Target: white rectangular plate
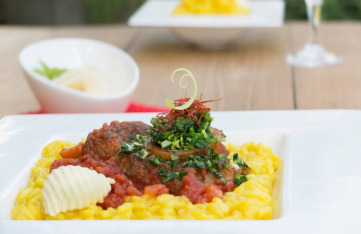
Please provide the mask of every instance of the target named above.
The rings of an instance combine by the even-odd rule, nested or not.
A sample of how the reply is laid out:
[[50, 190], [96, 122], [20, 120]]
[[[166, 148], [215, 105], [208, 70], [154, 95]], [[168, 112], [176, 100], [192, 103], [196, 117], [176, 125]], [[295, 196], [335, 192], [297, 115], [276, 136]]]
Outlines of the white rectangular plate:
[[284, 13], [284, 0], [253, 0], [249, 1], [250, 11], [250, 15], [174, 15], [173, 11], [181, 2], [177, 0], [148, 0], [136, 13], [132, 15], [128, 22], [131, 26], [158, 27], [194, 27], [215, 28], [219, 27], [226, 28], [257, 27], [279, 27], [283, 25]]
[[153, 114], [87, 114], [65, 115], [30, 115], [5, 117], [0, 122], [0, 233], [112, 233], [116, 230], [126, 233], [221, 233], [226, 232], [253, 233], [357, 233], [361, 228], [358, 215], [361, 208], [361, 111], [255, 111], [251, 112], [212, 112], [215, 119], [213, 126], [223, 130], [231, 142], [239, 144], [251, 140], [271, 146], [275, 153], [279, 154], [284, 161], [281, 199], [280, 204], [281, 209], [275, 220], [235, 221], [226, 221], [140, 220], [82, 221], [15, 221], [9, 220], [11, 210], [17, 191], [26, 184], [31, 169], [39, 158], [42, 147], [52, 140], [61, 139], [77, 140], [94, 129], [114, 120], [127, 121], [140, 120], [148, 123]]

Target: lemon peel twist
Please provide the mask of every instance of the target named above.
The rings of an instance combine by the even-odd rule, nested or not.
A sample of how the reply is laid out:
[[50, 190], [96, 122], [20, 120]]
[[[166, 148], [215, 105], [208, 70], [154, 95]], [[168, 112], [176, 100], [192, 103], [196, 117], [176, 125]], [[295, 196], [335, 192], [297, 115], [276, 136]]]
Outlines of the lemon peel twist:
[[197, 94], [197, 83], [195, 78], [191, 71], [185, 68], [178, 68], [172, 73], [171, 78], [171, 79], [173, 83], [175, 82], [174, 77], [176, 73], [180, 71], [184, 71], [186, 73], [182, 75], [179, 81], [179, 86], [183, 88], [187, 88], [188, 84], [186, 80], [185, 83], [183, 81], [185, 77], [190, 77], [192, 80], [194, 85], [194, 89], [192, 97], [183, 105], [181, 106], [174, 106], [172, 100], [168, 99], [165, 100], [166, 105], [172, 109], [179, 110], [183, 110], [188, 108], [191, 106], [195, 99]]

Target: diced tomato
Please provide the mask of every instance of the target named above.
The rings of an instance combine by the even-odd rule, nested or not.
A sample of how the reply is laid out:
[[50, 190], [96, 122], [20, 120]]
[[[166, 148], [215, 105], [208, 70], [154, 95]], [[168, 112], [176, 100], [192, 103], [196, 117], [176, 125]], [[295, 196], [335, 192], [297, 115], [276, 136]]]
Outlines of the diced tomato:
[[146, 194], [150, 196], [158, 196], [163, 194], [167, 194], [169, 193], [169, 189], [163, 184], [156, 184], [154, 185], [150, 185], [145, 187], [144, 190], [144, 194]]
[[134, 186], [131, 186], [127, 187], [127, 194], [130, 196], [141, 196], [142, 194], [142, 192], [141, 192], [136, 188]]
[[204, 201], [203, 194], [205, 190], [205, 188], [203, 184], [195, 178], [195, 177], [194, 173], [188, 173], [187, 176], [183, 177], [183, 182], [182, 187], [180, 191], [180, 195], [184, 195], [185, 196], [194, 204], [198, 203], [202, 203]]
[[221, 198], [222, 200], [223, 196], [223, 192], [222, 191], [218, 186], [214, 185], [210, 185], [209, 187], [205, 188], [205, 200], [208, 202], [212, 202], [213, 198], [218, 197], [216, 198]]
[[61, 158], [77, 158], [83, 155], [84, 144], [85, 143], [81, 142], [79, 144], [71, 148], [65, 148], [61, 150], [59, 154], [63, 157]]

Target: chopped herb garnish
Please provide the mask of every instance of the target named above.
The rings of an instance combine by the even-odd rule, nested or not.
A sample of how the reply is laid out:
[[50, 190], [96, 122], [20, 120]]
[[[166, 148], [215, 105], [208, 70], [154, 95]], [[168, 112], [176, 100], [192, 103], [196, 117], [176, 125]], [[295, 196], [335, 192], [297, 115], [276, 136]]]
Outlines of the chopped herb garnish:
[[165, 140], [160, 143], [161, 147], [161, 148], [165, 149], [166, 147], [167, 149], [167, 147], [172, 145], [172, 142], [168, 140]]
[[52, 80], [67, 71], [67, 69], [51, 68], [48, 67], [43, 61], [39, 61], [39, 64], [40, 62], [42, 68], [40, 70], [39, 68], [35, 68], [34, 71], [35, 72], [40, 75], [47, 77], [50, 80]]
[[117, 154], [124, 153], [136, 153], [141, 159], [145, 159], [147, 157], [148, 153], [144, 148], [144, 143], [146, 142], [147, 138], [148, 137], [143, 135], [137, 134], [135, 137], [131, 134], [128, 135], [130, 142], [128, 143], [124, 141], [123, 140], [121, 148], [117, 153]]
[[208, 152], [209, 155], [214, 156], [215, 156], [215, 149], [212, 147], [211, 147]]
[[117, 152], [120, 153], [132, 153], [134, 151], [134, 147], [130, 144], [123, 141], [122, 144], [121, 149]]
[[153, 165], [157, 167], [160, 166], [160, 163], [163, 162], [163, 158], [159, 156], [155, 157], [157, 156], [152, 155], [148, 157], [147, 160]]
[[206, 166], [209, 171], [212, 167], [212, 163], [211, 160], [206, 160]]
[[221, 171], [221, 165], [225, 169], [229, 167], [229, 163], [227, 162], [231, 161], [226, 157], [222, 155], [215, 153], [214, 149], [212, 148], [211, 148], [206, 156], [199, 152], [198, 155], [192, 156], [187, 157], [187, 161], [183, 163], [183, 167], [202, 168], [204, 168], [216, 174], [220, 179], [223, 183], [227, 183], [223, 176], [222, 172]]
[[171, 154], [171, 160], [174, 161], [179, 159], [179, 156], [175, 154]]
[[183, 177], [187, 175], [187, 172], [183, 171], [179, 171], [179, 175], [178, 178], [181, 182], [183, 179]]
[[247, 181], [248, 180], [246, 176], [247, 174], [248, 176], [248, 170], [244, 170], [245, 167], [251, 170], [251, 169], [238, 155], [238, 153], [237, 153], [233, 155], [233, 163], [239, 166], [240, 169], [242, 169], [242, 172], [240, 173], [234, 173], [234, 177], [233, 179], [235, 184], [238, 186], [243, 183]]
[[143, 146], [143, 144], [139, 142], [135, 141], [133, 141], [132, 144], [133, 148], [137, 150], [138, 149], [142, 148]]
[[217, 169], [212, 169], [212, 172], [216, 174], [223, 184], [227, 184], [227, 182], [224, 178], [223, 174], [219, 171], [215, 170]]
[[171, 180], [178, 178], [179, 181], [182, 181], [184, 176], [188, 175], [186, 174], [188, 173], [184, 171], [176, 172], [171, 172], [167, 171], [162, 168], [159, 168], [157, 171], [157, 172], [162, 178], [162, 183], [165, 183]]
[[179, 160], [174, 161], [170, 160], [167, 160], [166, 163], [171, 166], [172, 169], [175, 169], [177, 165], [178, 161]]
[[179, 156], [175, 154], [171, 154], [171, 159], [166, 161], [166, 163], [170, 165], [172, 169], [175, 169], [177, 165], [179, 160]]
[[194, 163], [194, 167], [201, 168], [206, 168], [206, 165], [204, 161], [195, 161]]
[[142, 159], [145, 159], [148, 154], [148, 153], [145, 149], [141, 149], [141, 150], [137, 152], [138, 156]]
[[238, 186], [243, 183], [249, 180], [247, 178], [245, 175], [242, 175], [238, 173], [234, 173], [234, 177], [233, 179], [236, 186]]
[[195, 148], [206, 148], [210, 147], [210, 144], [218, 141], [217, 136], [213, 132], [210, 126], [212, 119], [210, 115], [209, 108], [205, 107], [201, 101], [197, 100], [190, 108], [183, 110], [172, 110], [168, 113], [164, 113], [157, 117], [151, 119], [152, 128], [148, 130], [153, 143], [160, 145], [163, 149], [170, 150], [191, 150]]
[[222, 132], [222, 137], [221, 140], [222, 142], [226, 142], [226, 136], [223, 132], [224, 131], [220, 131]]
[[238, 153], [237, 153], [233, 155], [233, 163], [236, 164], [242, 169], [245, 167], [251, 170], [251, 169], [238, 155]]
[[225, 156], [221, 155], [220, 159], [218, 160], [226, 162], [230, 161], [229, 158], [228, 158]]
[[162, 183], [165, 183], [176, 178], [177, 176], [176, 172], [169, 172], [163, 169], [164, 168], [159, 168], [157, 171], [157, 172], [162, 178]]
[[219, 172], [220, 171], [220, 167], [218, 163], [214, 161], [212, 163], [214, 168]]
[[148, 140], [148, 136], [143, 135], [139, 134], [136, 134], [136, 141], [138, 141], [138, 142], [143, 144]]
[[133, 134], [129, 134], [128, 137], [130, 141], [134, 141], [134, 137]]

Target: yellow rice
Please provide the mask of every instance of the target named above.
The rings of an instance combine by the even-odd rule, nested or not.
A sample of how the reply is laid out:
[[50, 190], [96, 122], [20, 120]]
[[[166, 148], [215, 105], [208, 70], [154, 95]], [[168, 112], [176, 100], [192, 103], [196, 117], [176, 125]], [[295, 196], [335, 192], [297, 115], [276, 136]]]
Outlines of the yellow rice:
[[236, 0], [181, 0], [181, 3], [174, 9], [174, 14], [237, 14], [245, 14], [243, 15], [249, 14], [250, 11], [248, 6], [244, 2], [240, 2]]
[[193, 205], [185, 196], [175, 196], [167, 194], [156, 197], [150, 197], [146, 195], [139, 197], [135, 196], [126, 198], [126, 202], [117, 208], [109, 208], [105, 210], [98, 206], [92, 205], [84, 209], [64, 212], [52, 217], [44, 213], [41, 191], [43, 186], [44, 181], [49, 173], [50, 166], [53, 161], [61, 157], [58, 153], [62, 148], [74, 146], [70, 142], [57, 141], [51, 143], [44, 148], [42, 152], [42, 157], [31, 170], [29, 181], [27, 187], [20, 190], [16, 198], [14, 206], [12, 210], [12, 218], [16, 220], [87, 219], [210, 219], [272, 219], [272, 215], [274, 210], [274, 202], [272, 198], [273, 186], [280, 161], [277, 155], [273, 154], [270, 147], [266, 147], [261, 144], [247, 143], [240, 146], [228, 144], [227, 148], [232, 154], [237, 152], [244, 161], [252, 168], [253, 174], [249, 174], [249, 181], [242, 184], [233, 191], [225, 194], [223, 199], [215, 198], [209, 203], [199, 204]]

